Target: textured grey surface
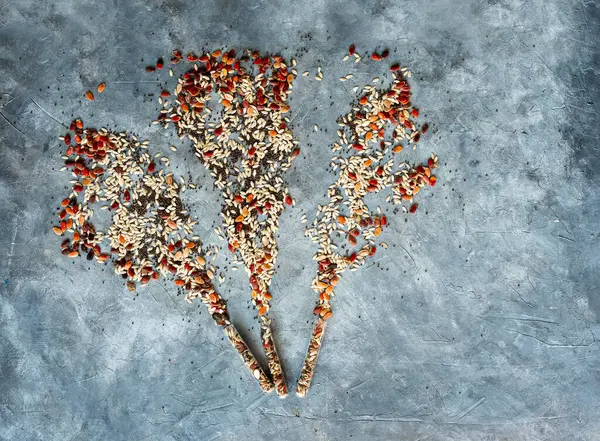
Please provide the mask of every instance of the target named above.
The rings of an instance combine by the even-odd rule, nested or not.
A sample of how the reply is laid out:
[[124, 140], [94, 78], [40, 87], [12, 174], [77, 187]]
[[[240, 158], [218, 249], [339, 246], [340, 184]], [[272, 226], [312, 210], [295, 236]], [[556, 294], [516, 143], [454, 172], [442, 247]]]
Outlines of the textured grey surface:
[[[183, 1], [32, 2], [3, 0], [0, 4], [0, 297], [0, 440], [237, 440], [241, 439], [392, 440], [600, 440], [599, 245], [598, 64], [599, 6], [593, 2], [538, 0], [359, 2], [309, 1], [206, 1], [193, 6]], [[292, 98], [296, 133], [304, 151], [287, 177], [298, 204], [281, 217], [280, 264], [273, 286], [276, 334], [291, 387], [299, 373], [312, 323], [313, 245], [302, 235], [301, 214], [311, 217], [332, 178], [326, 169], [337, 116], [347, 111], [351, 87], [384, 72], [382, 64], [345, 64], [340, 59], [352, 41], [361, 53], [388, 45], [394, 58], [412, 68], [416, 103], [434, 126], [417, 152], [405, 153], [414, 162], [434, 151], [442, 158], [437, 188], [418, 197], [421, 207], [415, 216], [395, 216], [384, 236], [391, 248], [378, 254], [371, 265], [343, 277], [310, 395], [306, 399], [265, 397], [202, 308], [185, 304], [170, 285], [153, 285], [133, 299], [109, 268], [69, 261], [58, 253], [60, 239], [49, 230], [68, 176], [60, 172], [59, 122], [80, 115], [89, 125], [129, 130], [151, 140], [153, 151], [168, 151], [179, 172], [190, 169], [202, 183], [208, 181], [188, 150], [170, 154], [171, 133], [148, 126], [158, 107], [145, 94], [160, 90], [142, 67], [174, 48], [252, 47], [298, 57], [300, 71], [322, 65], [326, 81], [299, 79]], [[218, 289], [229, 296], [233, 319], [257, 348], [258, 337], [243, 272], [237, 271]], [[202, 222], [199, 229], [207, 244], [218, 243], [211, 224], [218, 220], [218, 195], [208, 187], [188, 196]], [[106, 80], [107, 91], [93, 103], [81, 102], [84, 90]], [[354, 72], [353, 84], [338, 82], [339, 75]]]

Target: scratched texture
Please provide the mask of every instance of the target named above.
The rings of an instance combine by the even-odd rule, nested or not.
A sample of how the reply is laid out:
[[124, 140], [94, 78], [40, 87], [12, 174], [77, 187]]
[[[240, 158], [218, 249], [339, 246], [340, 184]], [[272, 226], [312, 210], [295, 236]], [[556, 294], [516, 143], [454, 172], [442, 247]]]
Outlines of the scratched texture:
[[[0, 1], [0, 440], [302, 440], [600, 440], [599, 269], [600, 157], [598, 153], [599, 53], [599, 6], [593, 1], [548, 0], [430, 1], [208, 1], [195, 3], [181, 1]], [[297, 57], [300, 71], [311, 70], [312, 76], [299, 79], [293, 93], [294, 131], [304, 151], [287, 177], [298, 204], [281, 217], [279, 268], [273, 283], [275, 330], [291, 388], [299, 372], [312, 325], [314, 246], [303, 236], [302, 213], [311, 218], [333, 176], [326, 170], [338, 116], [347, 111], [353, 87], [384, 73], [383, 65], [343, 63], [342, 55], [352, 41], [360, 52], [390, 46], [393, 58], [413, 69], [414, 100], [433, 127], [416, 152], [406, 151], [406, 159], [417, 162], [434, 150], [441, 158], [438, 187], [419, 195], [420, 209], [414, 216], [388, 214], [392, 224], [382, 237], [389, 245], [362, 270], [343, 276], [310, 395], [305, 399], [264, 397], [220, 332], [198, 305], [188, 306], [169, 284], [153, 285], [133, 297], [109, 269], [59, 255], [60, 239], [49, 230], [69, 177], [62, 173], [58, 137], [74, 115], [92, 125], [128, 130], [150, 140], [152, 150], [169, 152], [177, 173], [192, 171], [204, 188], [187, 195], [206, 245], [222, 245], [215, 236], [219, 200], [188, 148], [171, 154], [172, 133], [149, 125], [156, 113], [157, 75], [144, 73], [144, 66], [174, 48], [253, 47]], [[254, 347], [258, 349], [258, 329], [249, 305], [244, 272], [231, 270], [218, 289], [229, 298], [233, 319]], [[84, 90], [106, 80], [107, 90], [92, 103], [82, 100]], [[320, 83], [311, 78], [320, 64], [326, 79]], [[353, 80], [342, 84], [337, 77], [354, 72]], [[216, 261], [224, 268], [226, 252]]]

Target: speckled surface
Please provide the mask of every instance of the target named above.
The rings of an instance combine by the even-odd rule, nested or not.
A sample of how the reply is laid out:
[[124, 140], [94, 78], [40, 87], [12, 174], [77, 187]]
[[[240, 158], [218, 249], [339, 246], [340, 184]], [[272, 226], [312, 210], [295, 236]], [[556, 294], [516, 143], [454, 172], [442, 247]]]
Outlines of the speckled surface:
[[[352, 1], [243, 2], [125, 1], [89, 2], [3, 1], [0, 10], [0, 440], [377, 440], [600, 440], [600, 377], [598, 348], [600, 301], [598, 106], [599, 98], [599, 6], [593, 2], [538, 0], [360, 2]], [[128, 130], [150, 140], [153, 151], [168, 151], [177, 173], [192, 172], [205, 187], [187, 196], [201, 222], [198, 229], [207, 244], [221, 245], [213, 231], [220, 199], [187, 148], [171, 154], [172, 133], [149, 125], [156, 112], [157, 75], [144, 73], [144, 66], [174, 48], [252, 47], [298, 58], [298, 71], [324, 69], [325, 81], [299, 78], [293, 95], [294, 131], [304, 150], [287, 176], [297, 204], [281, 217], [279, 268], [273, 283], [275, 332], [291, 388], [299, 373], [312, 324], [314, 247], [303, 235], [302, 214], [312, 216], [333, 176], [326, 170], [338, 116], [347, 112], [353, 87], [384, 73], [384, 65], [343, 63], [342, 56], [352, 41], [361, 53], [386, 46], [413, 71], [414, 100], [433, 126], [417, 152], [405, 152], [407, 159], [417, 162], [435, 150], [441, 161], [436, 189], [419, 195], [420, 209], [416, 215], [389, 216], [391, 224], [382, 238], [391, 246], [360, 271], [343, 276], [310, 394], [306, 399], [265, 397], [202, 308], [187, 305], [170, 284], [152, 285], [134, 299], [111, 270], [59, 255], [60, 239], [49, 230], [69, 176], [59, 172], [61, 124], [77, 115], [93, 126]], [[228, 296], [233, 320], [257, 349], [258, 330], [249, 306], [246, 275], [232, 271], [218, 289]], [[84, 90], [106, 80], [108, 89], [93, 104], [82, 100]], [[353, 82], [340, 83], [337, 77], [354, 72]]]

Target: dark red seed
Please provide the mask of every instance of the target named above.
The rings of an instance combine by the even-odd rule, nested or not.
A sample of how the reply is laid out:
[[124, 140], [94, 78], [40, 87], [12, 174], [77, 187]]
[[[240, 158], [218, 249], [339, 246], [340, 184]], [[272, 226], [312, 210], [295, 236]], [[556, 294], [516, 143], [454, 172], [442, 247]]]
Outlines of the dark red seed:
[[155, 164], [154, 162], [151, 162], [148, 167], [148, 171], [149, 173], [153, 173], [155, 170], [156, 165]]
[[353, 56], [355, 52], [355, 45], [353, 44], [352, 43], [349, 47], [348, 51], [350, 56]]
[[381, 57], [383, 58], [387, 58], [389, 55], [389, 51], [390, 50], [386, 49], [382, 52]]
[[394, 65], [390, 66], [390, 70], [393, 71], [398, 71], [400, 69], [400, 65], [398, 64], [392, 64]]
[[418, 205], [419, 204], [414, 204], [410, 207], [409, 212], [413, 214], [417, 211]]
[[145, 68], [146, 72], [155, 72], [156, 70], [155, 66], [148, 66]]

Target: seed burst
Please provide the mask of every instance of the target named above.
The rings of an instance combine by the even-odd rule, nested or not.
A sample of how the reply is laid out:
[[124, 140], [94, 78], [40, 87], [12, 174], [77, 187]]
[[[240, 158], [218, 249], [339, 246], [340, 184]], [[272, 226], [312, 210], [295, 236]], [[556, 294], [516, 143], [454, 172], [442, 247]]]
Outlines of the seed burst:
[[[268, 315], [272, 297], [268, 290], [275, 271], [278, 252], [276, 237], [279, 226], [279, 217], [286, 206], [291, 206], [293, 201], [283, 177], [300, 151], [289, 126], [290, 107], [288, 101], [297, 74], [283, 57], [247, 50], [239, 55], [232, 49], [214, 51], [199, 55], [190, 52], [187, 58], [193, 65], [178, 79], [173, 102], [164, 103], [156, 122], [166, 127], [174, 126], [179, 137], [191, 140], [197, 158], [209, 171], [217, 188], [221, 190], [224, 202], [222, 208], [223, 228], [230, 252], [234, 253], [234, 263], [243, 261], [249, 276], [252, 303], [261, 319], [261, 335], [279, 396], [287, 394], [278, 358], [271, 337]], [[320, 66], [316, 76], [323, 78]]]

